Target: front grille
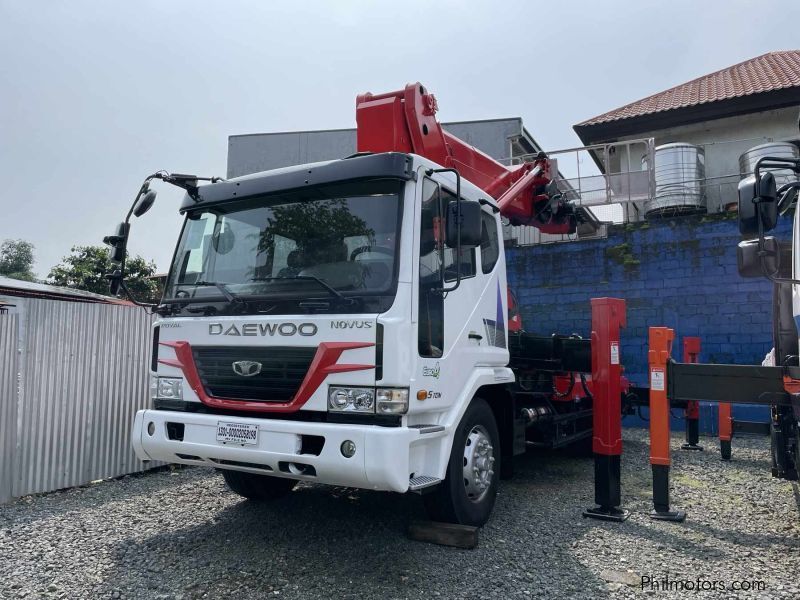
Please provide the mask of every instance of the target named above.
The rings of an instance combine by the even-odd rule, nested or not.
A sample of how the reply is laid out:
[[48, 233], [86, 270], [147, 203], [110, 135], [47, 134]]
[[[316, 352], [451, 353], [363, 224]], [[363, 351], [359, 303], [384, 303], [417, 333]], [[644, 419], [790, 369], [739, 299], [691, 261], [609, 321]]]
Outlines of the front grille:
[[[316, 352], [316, 347], [193, 347], [193, 354], [197, 370], [206, 391], [209, 395], [222, 398], [271, 402], [287, 402], [291, 400], [307, 373], [311, 362]], [[258, 361], [262, 366], [259, 374], [248, 377], [239, 375], [233, 369], [234, 361]]]

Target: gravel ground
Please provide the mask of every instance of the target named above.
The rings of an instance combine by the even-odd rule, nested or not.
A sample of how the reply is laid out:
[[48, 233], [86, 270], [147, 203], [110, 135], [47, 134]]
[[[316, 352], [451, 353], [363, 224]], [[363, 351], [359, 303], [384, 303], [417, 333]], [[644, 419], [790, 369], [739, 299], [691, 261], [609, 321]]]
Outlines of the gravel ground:
[[[734, 439], [734, 461], [722, 464], [715, 440], [705, 439], [705, 453], [680, 452], [680, 438], [673, 437], [673, 505], [689, 512], [685, 524], [654, 522], [646, 516], [652, 506], [646, 432], [626, 429], [623, 462], [623, 504], [634, 513], [625, 524], [605, 523], [581, 518], [581, 510], [593, 503], [592, 462], [555, 453], [527, 455], [518, 461], [516, 479], [502, 484], [492, 520], [481, 531], [477, 550], [461, 550], [409, 541], [404, 534], [408, 521], [425, 517], [419, 497], [308, 485], [299, 486], [291, 496], [272, 505], [251, 504], [228, 492], [218, 474], [198, 468], [154, 472], [21, 500], [0, 508], [0, 598], [317, 598], [633, 598], [637, 597], [800, 598], [800, 524], [794, 485], [770, 478], [767, 439]], [[698, 593], [641, 589], [641, 577], [721, 585], [728, 589]], [[763, 591], [732, 592], [734, 582], [763, 583]]]

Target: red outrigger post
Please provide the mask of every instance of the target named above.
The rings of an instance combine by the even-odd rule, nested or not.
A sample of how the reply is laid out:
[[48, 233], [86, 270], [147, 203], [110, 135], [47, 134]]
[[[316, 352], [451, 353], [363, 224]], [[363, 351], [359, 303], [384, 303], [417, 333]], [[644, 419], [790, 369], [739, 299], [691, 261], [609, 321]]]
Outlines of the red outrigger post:
[[719, 434], [721, 458], [724, 460], [730, 460], [732, 453], [732, 448], [731, 443], [733, 432], [732, 405], [728, 403], [721, 402], [718, 407]]
[[595, 298], [591, 300], [592, 312], [591, 354], [592, 358], [593, 424], [593, 450], [595, 462], [595, 497], [596, 507], [584, 511], [582, 516], [612, 521], [623, 521], [628, 518], [629, 512], [620, 508], [621, 500], [621, 462], [622, 446], [621, 423], [621, 386], [620, 329], [626, 327], [626, 304], [624, 300], [613, 298]]
[[[682, 449], [702, 451], [703, 447], [698, 445], [699, 439], [699, 401], [688, 401], [685, 411], [686, 427], [686, 443], [682, 445]], [[699, 357], [701, 345], [701, 339], [698, 337], [683, 337], [683, 362], [693, 364], [699, 362]]]
[[650, 515], [652, 519], [682, 522], [686, 516], [685, 511], [670, 511], [669, 476], [671, 460], [670, 453], [670, 403], [667, 393], [668, 363], [670, 359], [674, 330], [664, 327], [650, 327], [648, 358], [650, 378], [650, 398], [649, 405], [651, 454], [650, 459], [652, 469], [654, 510]]
[[409, 84], [402, 90], [376, 95], [368, 93], [359, 95], [356, 102], [357, 152], [393, 152], [414, 153], [427, 158], [447, 168], [455, 169], [466, 179], [496, 200], [502, 215], [509, 218], [514, 225], [532, 225], [547, 233], [573, 233], [576, 229], [576, 217], [572, 206], [555, 193], [550, 193], [548, 186], [553, 178], [551, 161], [541, 152], [534, 161], [507, 167], [444, 130], [435, 116], [438, 109], [435, 97], [419, 83]]

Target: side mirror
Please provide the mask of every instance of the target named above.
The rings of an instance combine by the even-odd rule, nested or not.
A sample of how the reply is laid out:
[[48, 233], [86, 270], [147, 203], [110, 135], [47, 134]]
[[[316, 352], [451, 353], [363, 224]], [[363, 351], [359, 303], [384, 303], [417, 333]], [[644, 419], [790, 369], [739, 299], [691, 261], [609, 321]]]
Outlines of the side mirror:
[[124, 259], [125, 255], [129, 230], [129, 224], [124, 222], [118, 225], [114, 235], [104, 237], [103, 242], [110, 246], [109, 257], [112, 262], [117, 263], [121, 263]]
[[764, 238], [764, 250], [766, 254], [762, 260], [759, 254], [759, 240], [748, 240], [740, 242], [737, 248], [737, 261], [738, 271], [741, 277], [751, 278], [756, 277], [765, 277], [769, 274], [777, 274], [780, 266], [780, 258], [779, 245], [776, 239], [770, 236]]
[[157, 195], [155, 190], [149, 190], [139, 199], [133, 209], [133, 213], [137, 218], [140, 217], [148, 211], [152, 207]]
[[460, 221], [460, 243], [463, 248], [472, 248], [481, 244], [481, 206], [477, 201], [461, 200], [460, 202], [452, 201], [448, 203], [446, 214], [446, 224], [445, 241], [448, 247], [454, 248], [458, 246], [459, 239], [458, 232], [458, 225]]
[[759, 230], [758, 221], [761, 220], [764, 232], [770, 232], [777, 224], [778, 209], [777, 204], [777, 190], [774, 175], [768, 171], [761, 174], [757, 180], [754, 174], [740, 181], [738, 188], [739, 228], [742, 235], [749, 236], [757, 235]]

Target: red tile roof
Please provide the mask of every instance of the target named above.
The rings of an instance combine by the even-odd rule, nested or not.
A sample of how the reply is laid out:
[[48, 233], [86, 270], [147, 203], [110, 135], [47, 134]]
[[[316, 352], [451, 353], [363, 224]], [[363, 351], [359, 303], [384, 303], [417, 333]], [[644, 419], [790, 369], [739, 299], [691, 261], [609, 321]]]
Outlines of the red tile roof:
[[800, 50], [770, 52], [647, 97], [579, 123], [577, 127], [594, 125], [709, 103], [795, 87], [800, 88]]

